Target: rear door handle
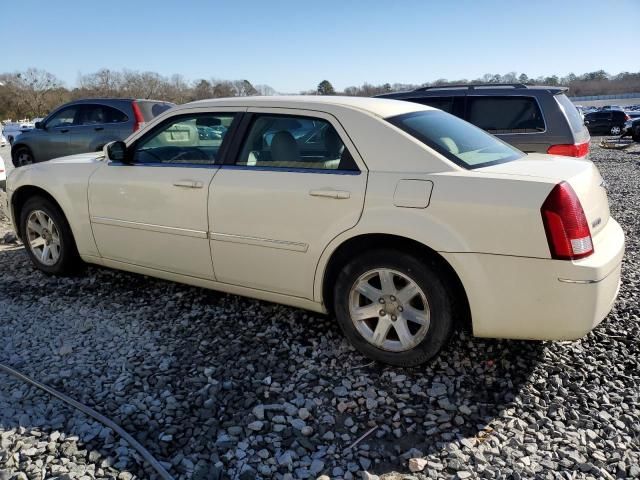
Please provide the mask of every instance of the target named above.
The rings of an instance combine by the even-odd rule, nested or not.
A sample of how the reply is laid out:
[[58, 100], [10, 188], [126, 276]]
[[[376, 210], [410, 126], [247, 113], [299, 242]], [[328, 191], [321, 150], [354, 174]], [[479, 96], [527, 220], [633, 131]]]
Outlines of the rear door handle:
[[104, 127], [95, 127], [94, 130], [96, 131], [100, 131], [104, 130]]
[[309, 191], [309, 195], [317, 197], [323, 197], [337, 199], [346, 199], [350, 198], [350, 192], [346, 191], [329, 189], [318, 189]]
[[177, 187], [185, 188], [189, 188], [196, 189], [203, 188], [203, 182], [192, 180], [179, 180], [181, 181], [174, 182], [173, 185]]
[[62, 129], [61, 128], [60, 133], [67, 133], [70, 131], [67, 129]]

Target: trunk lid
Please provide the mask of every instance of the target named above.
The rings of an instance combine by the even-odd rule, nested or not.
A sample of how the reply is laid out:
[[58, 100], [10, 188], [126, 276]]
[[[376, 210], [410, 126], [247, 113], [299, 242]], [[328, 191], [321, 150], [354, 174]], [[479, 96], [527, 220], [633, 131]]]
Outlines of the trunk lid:
[[[588, 222], [592, 237], [604, 228], [610, 216], [608, 200], [604, 182], [596, 166], [590, 160], [577, 159], [569, 157], [538, 154], [530, 154], [522, 159], [500, 164], [476, 169], [474, 172], [506, 175], [511, 176], [545, 180], [554, 185], [563, 181], [569, 182], [579, 199]], [[541, 204], [546, 199], [541, 199]]]

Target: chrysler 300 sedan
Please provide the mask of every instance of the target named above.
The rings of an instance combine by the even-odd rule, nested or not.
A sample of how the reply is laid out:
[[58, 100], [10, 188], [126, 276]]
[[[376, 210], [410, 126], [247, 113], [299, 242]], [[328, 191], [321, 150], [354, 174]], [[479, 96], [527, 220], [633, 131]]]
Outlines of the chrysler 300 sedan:
[[610, 214], [603, 181], [592, 161], [537, 154], [526, 155], [465, 121], [433, 108], [396, 100], [335, 97], [224, 98], [190, 103], [165, 112], [124, 141], [111, 143], [99, 154], [92, 152], [13, 170], [8, 181], [8, 211], [34, 265], [48, 274], [70, 273], [81, 261], [285, 304], [334, 315], [347, 338], [358, 350], [375, 360], [396, 365], [416, 365], [433, 357], [446, 343], [453, 329], [467, 324], [476, 336], [527, 339], [576, 339], [586, 334], [607, 316], [617, 295], [624, 247], [623, 231]]

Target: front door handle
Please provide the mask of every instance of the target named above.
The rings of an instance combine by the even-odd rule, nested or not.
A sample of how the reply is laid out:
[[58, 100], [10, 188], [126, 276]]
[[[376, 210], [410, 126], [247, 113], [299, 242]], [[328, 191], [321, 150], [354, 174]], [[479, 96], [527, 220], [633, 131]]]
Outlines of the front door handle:
[[203, 182], [192, 180], [179, 180], [181, 181], [174, 182], [173, 185], [177, 187], [185, 188], [189, 188], [196, 189], [203, 188]]
[[94, 130], [96, 131], [100, 131], [104, 130], [104, 127], [95, 127]]
[[60, 133], [68, 133], [69, 131], [69, 129], [62, 129], [61, 128]]
[[323, 197], [335, 199], [346, 199], [350, 198], [350, 192], [346, 191], [329, 189], [318, 189], [309, 191], [309, 195], [317, 197]]

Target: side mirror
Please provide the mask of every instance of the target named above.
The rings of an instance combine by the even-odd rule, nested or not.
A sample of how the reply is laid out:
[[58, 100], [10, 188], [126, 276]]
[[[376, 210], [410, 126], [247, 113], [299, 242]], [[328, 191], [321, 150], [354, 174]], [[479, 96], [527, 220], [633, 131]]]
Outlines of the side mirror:
[[118, 162], [126, 163], [126, 153], [127, 149], [126, 144], [122, 141], [114, 141], [107, 144], [103, 147], [103, 151], [106, 159], [111, 161]]
[[35, 129], [44, 129], [44, 124], [40, 121], [36, 122], [35, 123], [34, 125]]

